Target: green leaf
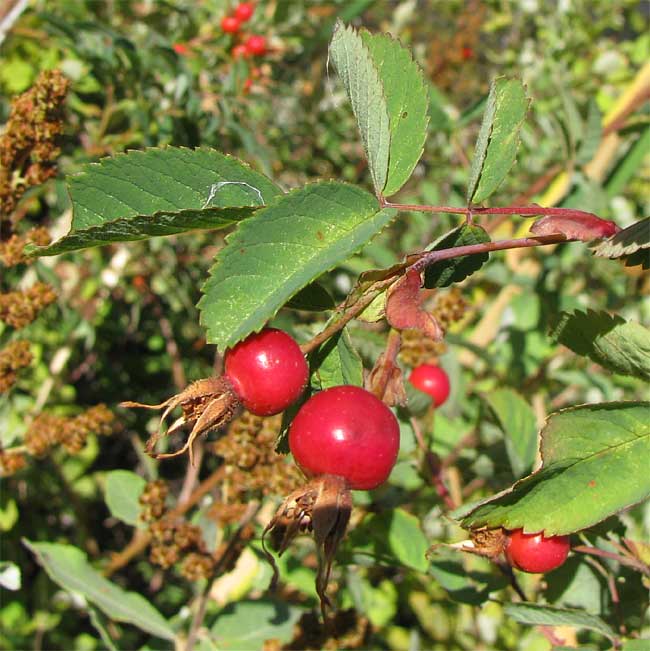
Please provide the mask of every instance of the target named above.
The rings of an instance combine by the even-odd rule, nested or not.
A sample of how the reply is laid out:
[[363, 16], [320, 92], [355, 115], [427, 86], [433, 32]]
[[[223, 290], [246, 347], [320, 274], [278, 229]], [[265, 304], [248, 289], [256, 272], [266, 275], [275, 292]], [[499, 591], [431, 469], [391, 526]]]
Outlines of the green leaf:
[[601, 141], [602, 133], [602, 117], [597, 103], [595, 99], [591, 98], [589, 104], [587, 118], [583, 136], [576, 157], [576, 161], [579, 165], [583, 165], [589, 162], [593, 157], [597, 151]]
[[516, 477], [520, 477], [526, 472], [530, 471], [535, 460], [537, 449], [537, 428], [535, 415], [531, 408], [518, 392], [508, 388], [502, 388], [481, 396], [488, 405], [496, 417], [498, 423], [505, 435], [506, 448], [513, 473]]
[[636, 376], [650, 381], [650, 330], [635, 322], [626, 322], [622, 317], [589, 310], [588, 312], [563, 313], [557, 326], [551, 336], [577, 354], [587, 356], [592, 360], [615, 373]]
[[613, 236], [597, 245], [593, 250], [594, 255], [614, 259], [623, 259], [627, 266], [642, 265], [644, 269], [650, 268], [650, 216], [620, 231]]
[[300, 616], [301, 612], [300, 608], [291, 607], [284, 602], [268, 599], [263, 599], [254, 601], [239, 601], [229, 605], [220, 612], [210, 630], [210, 637], [216, 644], [219, 650], [250, 651], [262, 649], [266, 640], [277, 639], [282, 644], [292, 640], [294, 633], [294, 627]]
[[69, 545], [54, 543], [37, 543], [23, 539], [23, 543], [36, 557], [52, 580], [69, 592], [81, 594], [115, 621], [131, 624], [160, 638], [171, 640], [175, 639], [175, 633], [163, 616], [140, 594], [126, 591], [105, 578], [88, 563], [86, 556], [81, 550]]
[[519, 131], [525, 119], [529, 103], [524, 87], [519, 80], [499, 78], [492, 82], [481, 127], [479, 133], [468, 181], [467, 204], [479, 204], [489, 197], [500, 185], [514, 162], [519, 142]]
[[386, 184], [388, 174], [390, 142], [390, 123], [386, 98], [379, 72], [369, 51], [356, 31], [339, 21], [336, 25], [329, 49], [329, 56], [342, 80], [352, 106], [366, 154], [376, 193], [381, 193]]
[[589, 629], [597, 632], [611, 639], [616, 639], [616, 633], [608, 624], [598, 617], [581, 610], [565, 609], [524, 602], [522, 603], [508, 603], [504, 605], [504, 611], [506, 615], [521, 623], [533, 625], [564, 626]]
[[310, 370], [312, 375], [312, 384], [316, 384], [319, 390], [341, 385], [348, 384], [359, 386], [363, 386], [363, 365], [359, 355], [353, 346], [347, 329], [345, 328], [327, 341], [309, 355]]
[[288, 301], [285, 307], [297, 310], [310, 311], [323, 311], [335, 308], [335, 301], [329, 292], [319, 282], [312, 282], [301, 290]]
[[72, 227], [67, 236], [47, 247], [32, 248], [31, 255], [51, 255], [114, 242], [137, 240], [155, 236], [176, 234], [190, 230], [224, 228], [247, 216], [282, 192], [272, 182], [237, 159], [207, 148], [194, 150], [171, 147], [128, 152], [87, 165], [83, 172], [70, 178], [69, 189], [73, 207]]
[[112, 515], [123, 522], [132, 526], [142, 524], [139, 518], [141, 508], [139, 498], [146, 484], [145, 479], [130, 471], [116, 470], [108, 473], [106, 478], [105, 495], [105, 501]]
[[241, 222], [237, 231], [228, 237], [226, 247], [220, 252], [203, 289], [203, 296], [199, 303], [202, 324], [206, 327], [208, 340], [223, 349], [231, 347], [252, 332], [259, 330], [296, 293], [315, 279], [352, 255], [388, 224], [395, 214], [394, 210], [379, 210], [377, 199], [360, 188], [333, 182], [323, 182], [309, 185], [282, 196], [248, 220]]
[[624, 190], [628, 183], [638, 172], [647, 153], [650, 149], [650, 126], [648, 126], [630, 148], [616, 166], [606, 182], [605, 189], [608, 197], [613, 197], [618, 195]]
[[564, 535], [584, 529], [650, 496], [650, 474], [647, 467], [650, 454], [650, 402], [635, 403], [605, 403], [598, 405], [587, 405], [564, 410], [551, 415], [542, 433], [541, 450], [544, 468], [514, 484], [510, 489], [485, 501], [463, 518], [462, 527], [477, 528], [483, 526], [511, 529], [524, 528], [526, 532], [543, 532], [547, 535]]
[[375, 560], [393, 565], [398, 564], [415, 569], [420, 572], [426, 572], [428, 565], [425, 555], [429, 546], [426, 538], [420, 527], [419, 519], [399, 507], [391, 511], [378, 514], [370, 514], [350, 532], [347, 546], [354, 553], [371, 555]]
[[[444, 287], [460, 282], [478, 270], [489, 258], [489, 253], [480, 253], [436, 262], [426, 267], [424, 275], [424, 284], [425, 288]], [[486, 231], [478, 225], [463, 224], [450, 232], [435, 243], [431, 250], [435, 251], [463, 246], [489, 242], [490, 238]]]
[[387, 197], [396, 193], [410, 177], [414, 168], [422, 154], [427, 133], [428, 117], [428, 90], [421, 70], [407, 49], [389, 35], [381, 34], [372, 35], [364, 30], [361, 34], [362, 42], [368, 49], [378, 71], [383, 88], [389, 119], [390, 143], [387, 179], [382, 193]]

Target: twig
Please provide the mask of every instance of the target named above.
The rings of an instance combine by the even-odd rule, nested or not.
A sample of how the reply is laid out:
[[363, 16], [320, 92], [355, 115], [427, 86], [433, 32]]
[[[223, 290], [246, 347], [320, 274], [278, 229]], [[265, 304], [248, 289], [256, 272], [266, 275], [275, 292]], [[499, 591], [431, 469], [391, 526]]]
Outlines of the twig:
[[626, 566], [631, 567], [648, 576], [650, 576], [650, 567], [649, 567], [637, 559], [602, 550], [598, 548], [584, 545], [580, 545], [572, 547], [572, 551], [589, 555], [597, 556], [616, 561]]
[[604, 577], [608, 585], [617, 618], [619, 621], [619, 631], [622, 635], [626, 635], [626, 628], [621, 609], [620, 598], [616, 584], [616, 580], [612, 573], [593, 557], [587, 555], [586, 562], [589, 564]]

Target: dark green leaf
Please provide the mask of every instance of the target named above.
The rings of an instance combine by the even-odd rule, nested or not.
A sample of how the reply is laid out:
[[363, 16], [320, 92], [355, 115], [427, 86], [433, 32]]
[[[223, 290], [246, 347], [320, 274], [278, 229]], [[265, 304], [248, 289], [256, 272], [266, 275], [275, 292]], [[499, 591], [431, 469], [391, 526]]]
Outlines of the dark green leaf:
[[512, 529], [524, 528], [528, 532], [544, 531], [548, 535], [567, 534], [587, 528], [622, 510], [647, 498], [650, 494], [650, 474], [647, 469], [650, 456], [650, 403], [605, 403], [598, 405], [588, 405], [564, 410], [550, 416], [542, 434], [541, 448], [543, 468], [518, 482], [502, 493], [485, 501], [463, 518], [462, 525], [467, 528], [485, 526]]
[[309, 185], [277, 198], [271, 205], [260, 210], [250, 219], [240, 223], [238, 230], [228, 237], [226, 247], [220, 252], [203, 289], [203, 296], [199, 304], [202, 323], [207, 330], [208, 342], [216, 344], [223, 350], [232, 346], [252, 332], [259, 330], [296, 293], [322, 274], [351, 256], [387, 225], [396, 212], [389, 210], [379, 210], [378, 202], [373, 196], [359, 188], [335, 182], [325, 182]]
[[368, 49], [357, 32], [339, 21], [336, 25], [329, 49], [329, 56], [343, 82], [355, 116], [366, 153], [375, 191], [381, 193], [386, 184], [388, 173], [390, 141], [390, 123], [386, 98], [378, 70]]
[[502, 388], [483, 395], [483, 400], [489, 405], [505, 435], [506, 448], [514, 476], [519, 477], [530, 471], [535, 460], [537, 449], [537, 430], [535, 414], [522, 396], [512, 389]]
[[[445, 287], [463, 280], [478, 270], [489, 258], [489, 253], [482, 253], [454, 258], [433, 263], [425, 269], [424, 284], [425, 288]], [[481, 226], [464, 224], [450, 232], [437, 242], [431, 250], [435, 251], [463, 246], [489, 242], [491, 238]]]
[[51, 543], [36, 543], [23, 539], [23, 542], [36, 557], [52, 580], [69, 592], [81, 594], [104, 612], [107, 616], [116, 621], [128, 623], [163, 639], [173, 640], [175, 636], [173, 629], [158, 611], [140, 594], [127, 591], [106, 579], [89, 564], [85, 554], [80, 550], [70, 545]]
[[551, 336], [577, 354], [587, 356], [597, 363], [614, 372], [650, 380], [650, 330], [635, 322], [626, 322], [623, 318], [603, 312], [589, 311], [587, 312], [563, 313], [558, 325]]
[[523, 86], [519, 80], [499, 78], [494, 80], [491, 86], [469, 176], [467, 196], [467, 204], [479, 204], [489, 197], [500, 185], [514, 162], [519, 142], [519, 131], [524, 121], [529, 103]]
[[390, 143], [387, 180], [382, 190], [384, 195], [388, 197], [396, 193], [409, 178], [422, 153], [427, 132], [428, 116], [428, 95], [422, 71], [412, 57], [409, 51], [396, 40], [385, 34], [371, 34], [365, 31], [361, 33], [363, 43], [369, 51], [380, 77], [389, 117]]
[[620, 231], [610, 238], [596, 245], [593, 250], [594, 255], [614, 259], [624, 259], [627, 266], [642, 264], [644, 269], [650, 267], [650, 216]]
[[285, 307], [297, 310], [310, 311], [323, 311], [335, 308], [335, 301], [329, 292], [318, 282], [312, 282], [301, 290], [289, 300]]
[[612, 639], [616, 638], [616, 633], [608, 624], [598, 617], [581, 610], [565, 609], [525, 602], [523, 603], [506, 603], [503, 609], [506, 615], [521, 623], [533, 625], [552, 626], [565, 626], [590, 629]]

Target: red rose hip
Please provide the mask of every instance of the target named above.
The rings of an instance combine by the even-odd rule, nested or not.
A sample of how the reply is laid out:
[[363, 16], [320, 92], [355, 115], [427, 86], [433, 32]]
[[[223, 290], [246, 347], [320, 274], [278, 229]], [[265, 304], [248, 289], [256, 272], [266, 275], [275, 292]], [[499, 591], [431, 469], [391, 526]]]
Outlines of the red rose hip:
[[265, 54], [267, 50], [267, 45], [266, 38], [261, 35], [251, 35], [245, 40], [244, 44], [249, 54], [253, 56], [261, 56]]
[[221, 28], [223, 32], [229, 33], [233, 34], [238, 32], [240, 28], [240, 20], [233, 16], [225, 16], [221, 21]]
[[508, 538], [505, 551], [506, 558], [510, 565], [520, 570], [531, 573], [546, 573], [564, 564], [570, 550], [569, 536], [557, 536], [545, 537], [542, 533], [532, 534], [525, 534], [521, 528], [508, 533]]
[[448, 375], [442, 368], [431, 364], [422, 364], [413, 369], [409, 377], [409, 381], [414, 387], [431, 396], [436, 407], [441, 405], [448, 399], [450, 392], [450, 384]]
[[234, 14], [237, 19], [241, 22], [245, 22], [249, 20], [253, 15], [254, 11], [254, 3], [250, 2], [243, 2], [238, 5], [235, 9]]
[[296, 462], [308, 476], [336, 475], [344, 478], [352, 489], [365, 490], [377, 487], [387, 479], [395, 463], [399, 448], [399, 425], [391, 410], [371, 393], [359, 387], [346, 385], [327, 389], [311, 397], [301, 408], [291, 424], [289, 432], [289, 446]]
[[225, 353], [225, 375], [232, 385], [235, 393], [245, 407], [254, 414], [264, 416], [279, 413], [295, 402], [305, 388], [308, 378], [308, 367], [300, 348], [293, 338], [284, 332], [273, 328], [266, 328], [260, 332], [251, 335]]

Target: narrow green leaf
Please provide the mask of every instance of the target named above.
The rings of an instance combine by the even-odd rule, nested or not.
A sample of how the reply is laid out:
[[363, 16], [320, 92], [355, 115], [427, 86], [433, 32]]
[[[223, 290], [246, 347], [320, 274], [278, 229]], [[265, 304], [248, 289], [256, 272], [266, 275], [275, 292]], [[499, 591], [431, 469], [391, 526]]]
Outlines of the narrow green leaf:
[[254, 217], [240, 223], [238, 230], [228, 237], [226, 247], [220, 252], [203, 289], [204, 295], [199, 303], [202, 324], [206, 327], [209, 342], [217, 344], [222, 350], [232, 346], [252, 332], [259, 330], [296, 293], [322, 274], [351, 256], [386, 226], [396, 213], [392, 210], [379, 210], [377, 199], [360, 188], [333, 182], [323, 182], [306, 186], [276, 199], [271, 205], [258, 211]]
[[363, 31], [361, 35], [363, 43], [368, 49], [376, 67], [382, 84], [388, 112], [390, 129], [390, 143], [388, 169], [388, 176], [382, 193], [387, 197], [396, 193], [409, 178], [422, 154], [426, 137], [429, 118], [428, 113], [428, 94], [422, 71], [412, 57], [410, 52], [396, 40], [385, 34], [373, 34]]
[[[430, 265], [425, 269], [424, 284], [425, 288], [444, 287], [460, 282], [478, 270], [490, 258], [488, 253], [469, 255], [437, 262]], [[463, 246], [489, 242], [490, 238], [486, 231], [480, 226], [463, 224], [440, 239], [431, 249], [435, 251]]]
[[597, 363], [614, 372], [650, 380], [650, 330], [635, 322], [626, 322], [622, 317], [589, 310], [588, 312], [563, 313], [558, 325], [551, 336], [577, 354], [587, 356]]
[[236, 651], [262, 649], [266, 640], [273, 639], [278, 640], [280, 644], [287, 643], [293, 638], [295, 626], [302, 611], [281, 601], [265, 599], [255, 601], [241, 601], [228, 605], [220, 612], [210, 630], [210, 637], [221, 651], [231, 650]]
[[176, 234], [190, 230], [224, 228], [252, 214], [255, 209], [267, 203], [282, 192], [272, 182], [237, 159], [207, 148], [193, 150], [170, 147], [128, 152], [87, 165], [82, 172], [70, 178], [69, 189], [73, 207], [72, 227], [67, 236], [47, 247], [32, 248], [31, 255], [51, 255], [115, 242], [137, 240], [155, 236]]
[[285, 307], [297, 310], [310, 311], [323, 311], [333, 309], [336, 305], [334, 300], [330, 293], [319, 282], [313, 282], [302, 289], [288, 301]]
[[645, 129], [623, 157], [617, 164], [607, 180], [605, 186], [607, 196], [611, 198], [618, 195], [624, 190], [628, 183], [638, 172], [643, 160], [647, 156], [650, 149], [650, 125]]
[[504, 605], [504, 611], [506, 615], [521, 623], [533, 625], [560, 626], [566, 626], [578, 628], [585, 628], [599, 633], [611, 639], [616, 639], [616, 633], [608, 624], [598, 617], [581, 610], [559, 608], [531, 603], [508, 603]]
[[468, 204], [479, 204], [489, 197], [500, 185], [514, 162], [519, 142], [519, 132], [527, 113], [529, 102], [522, 84], [519, 80], [499, 78], [494, 80], [491, 86], [469, 176], [467, 196]]
[[650, 216], [629, 226], [608, 239], [598, 244], [593, 250], [594, 255], [614, 259], [623, 259], [627, 266], [642, 265], [644, 269], [650, 268]]
[[81, 550], [69, 545], [54, 543], [38, 543], [23, 539], [23, 543], [35, 556], [52, 580], [68, 591], [81, 594], [94, 604], [113, 620], [130, 624], [163, 639], [173, 640], [175, 636], [173, 629], [158, 611], [140, 593], [128, 592], [105, 578], [88, 563], [86, 556]]
[[371, 55], [358, 33], [354, 29], [345, 26], [339, 21], [336, 25], [329, 49], [329, 56], [342, 80], [352, 106], [366, 154], [376, 193], [381, 193], [386, 184], [389, 162], [390, 136], [390, 123], [386, 98], [379, 72]]
[[323, 344], [309, 356], [310, 368], [312, 376], [312, 384], [316, 385], [319, 390], [341, 385], [348, 384], [359, 386], [363, 386], [363, 365], [359, 355], [353, 346], [347, 329], [345, 328]]
[[535, 415], [532, 409], [519, 393], [511, 389], [502, 388], [483, 395], [482, 397], [494, 414], [505, 436], [506, 448], [513, 473], [516, 477], [520, 477], [531, 470], [537, 451], [537, 428]]
[[542, 433], [541, 449], [543, 468], [513, 485], [510, 489], [485, 501], [463, 518], [462, 525], [467, 528], [485, 526], [512, 529], [524, 528], [528, 532], [544, 531], [548, 535], [569, 534], [589, 527], [622, 510], [647, 498], [650, 494], [650, 474], [647, 469], [650, 456], [650, 402], [640, 403], [607, 403], [570, 408], [551, 415]]
[[584, 131], [580, 145], [576, 155], [576, 161], [579, 165], [583, 165], [589, 162], [595, 154], [600, 144], [602, 135], [602, 118], [600, 110], [595, 99], [591, 97], [589, 104], [587, 118]]
[[108, 473], [106, 478], [105, 495], [105, 501], [112, 515], [129, 525], [134, 526], [142, 523], [139, 518], [141, 508], [139, 498], [146, 484], [145, 479], [130, 471], [116, 470]]

